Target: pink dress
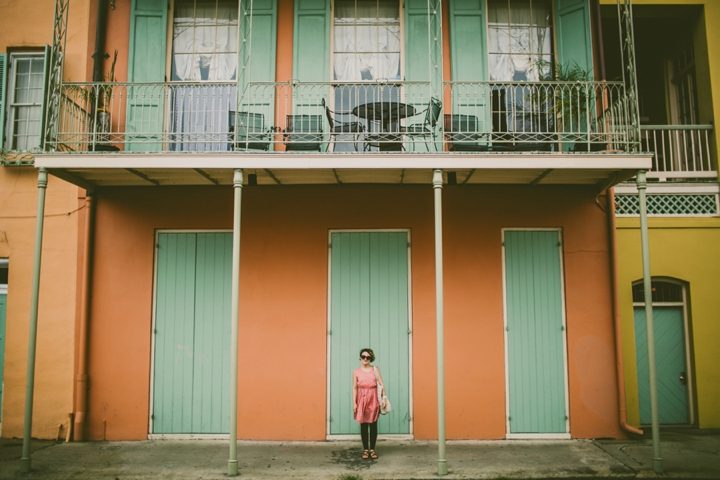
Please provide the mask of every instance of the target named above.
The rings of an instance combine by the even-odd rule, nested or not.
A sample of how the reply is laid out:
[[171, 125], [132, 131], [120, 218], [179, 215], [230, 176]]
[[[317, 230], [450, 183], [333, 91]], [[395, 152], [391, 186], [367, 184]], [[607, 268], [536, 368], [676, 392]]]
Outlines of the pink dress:
[[377, 383], [375, 375], [374, 368], [368, 371], [364, 371], [361, 366], [355, 369], [354, 374], [357, 384], [357, 411], [355, 414], [355, 420], [359, 423], [373, 423], [378, 420], [380, 408], [377, 391]]

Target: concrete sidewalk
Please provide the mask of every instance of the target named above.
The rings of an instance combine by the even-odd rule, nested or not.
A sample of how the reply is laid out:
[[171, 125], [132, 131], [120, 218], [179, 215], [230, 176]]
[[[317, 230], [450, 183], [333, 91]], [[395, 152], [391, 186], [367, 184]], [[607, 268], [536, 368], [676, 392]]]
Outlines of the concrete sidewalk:
[[[58, 443], [50, 441], [33, 441], [32, 470], [30, 474], [20, 474], [21, 439], [2, 439], [0, 443], [0, 479], [227, 479], [228, 441], [170, 440], [114, 442]], [[572, 478], [609, 477], [614, 478], [657, 477], [651, 469], [652, 445], [646, 440], [596, 440], [504, 441], [449, 441], [447, 448], [449, 479], [530, 478]], [[379, 461], [361, 460], [359, 442], [240, 442], [238, 447], [240, 479], [278, 479], [295, 478], [339, 480], [402, 479], [437, 479], [437, 442], [381, 440], [377, 446]], [[663, 430], [661, 439], [664, 473], [659, 477], [680, 478], [720, 478], [720, 431], [706, 431], [694, 429]]]

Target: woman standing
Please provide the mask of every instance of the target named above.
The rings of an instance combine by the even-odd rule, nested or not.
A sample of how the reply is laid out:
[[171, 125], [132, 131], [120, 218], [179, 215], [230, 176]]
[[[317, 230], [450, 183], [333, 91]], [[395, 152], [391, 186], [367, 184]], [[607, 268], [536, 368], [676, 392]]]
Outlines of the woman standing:
[[386, 394], [379, 368], [371, 365], [375, 358], [372, 349], [365, 348], [360, 351], [361, 366], [355, 369], [353, 373], [352, 387], [354, 419], [360, 424], [362, 441], [364, 450], [362, 455], [362, 459], [379, 458], [374, 449], [377, 438], [377, 422], [380, 411], [380, 406], [377, 391], [377, 384], [383, 385], [383, 408], [386, 404]]

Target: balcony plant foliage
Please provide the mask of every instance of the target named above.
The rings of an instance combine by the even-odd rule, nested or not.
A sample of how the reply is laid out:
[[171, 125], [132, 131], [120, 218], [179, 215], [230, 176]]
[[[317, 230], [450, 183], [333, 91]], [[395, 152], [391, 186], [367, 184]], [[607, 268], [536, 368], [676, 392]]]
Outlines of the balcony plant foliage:
[[539, 60], [536, 64], [540, 82], [547, 82], [548, 86], [540, 86], [537, 91], [533, 93], [533, 99], [536, 104], [542, 106], [543, 110], [554, 118], [557, 132], [576, 133], [586, 132], [588, 127], [588, 119], [592, 120], [591, 116], [592, 100], [594, 96], [593, 85], [594, 78], [592, 72], [584, 69], [573, 61], [562, 64]]

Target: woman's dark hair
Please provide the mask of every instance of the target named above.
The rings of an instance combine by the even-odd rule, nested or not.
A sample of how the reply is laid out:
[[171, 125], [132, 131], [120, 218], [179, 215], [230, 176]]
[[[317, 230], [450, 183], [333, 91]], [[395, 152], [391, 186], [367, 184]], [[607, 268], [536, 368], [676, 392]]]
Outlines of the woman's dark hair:
[[375, 356], [373, 350], [369, 348], [362, 348], [360, 352], [360, 356], [362, 356], [363, 352], [365, 352], [370, 355], [370, 362], [372, 362], [375, 360]]

